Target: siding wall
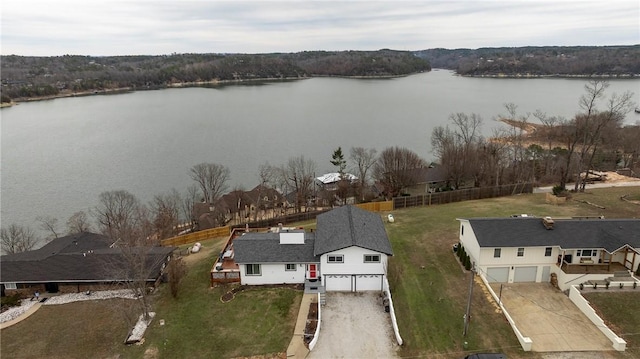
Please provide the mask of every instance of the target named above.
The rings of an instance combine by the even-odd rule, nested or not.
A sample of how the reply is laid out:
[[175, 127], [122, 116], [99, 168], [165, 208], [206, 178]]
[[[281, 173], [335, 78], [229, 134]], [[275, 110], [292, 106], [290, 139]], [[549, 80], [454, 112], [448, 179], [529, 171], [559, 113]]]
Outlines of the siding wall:
[[280, 284], [297, 284], [304, 283], [306, 268], [306, 264], [296, 263], [296, 271], [285, 271], [285, 263], [274, 263], [264, 264], [261, 264], [261, 275], [246, 275], [246, 269], [245, 264], [240, 264], [241, 284], [246, 285]]
[[[371, 250], [364, 249], [359, 247], [352, 246], [347, 248], [324, 254], [321, 257], [320, 267], [321, 271], [321, 275], [334, 274], [386, 274], [387, 260], [387, 256], [388, 255]], [[364, 254], [380, 254], [380, 263], [364, 263]], [[344, 255], [344, 263], [327, 263], [327, 259], [328, 255]]]

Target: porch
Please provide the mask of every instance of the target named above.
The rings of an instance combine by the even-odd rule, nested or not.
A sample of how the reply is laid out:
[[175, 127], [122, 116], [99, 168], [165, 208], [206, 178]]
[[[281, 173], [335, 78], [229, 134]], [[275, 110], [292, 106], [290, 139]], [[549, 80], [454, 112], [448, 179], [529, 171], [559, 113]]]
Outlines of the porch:
[[617, 262], [601, 263], [584, 262], [580, 263], [572, 264], [564, 260], [561, 266], [562, 271], [568, 274], [612, 274], [612, 276], [615, 272], [628, 271], [630, 270], [622, 264]]

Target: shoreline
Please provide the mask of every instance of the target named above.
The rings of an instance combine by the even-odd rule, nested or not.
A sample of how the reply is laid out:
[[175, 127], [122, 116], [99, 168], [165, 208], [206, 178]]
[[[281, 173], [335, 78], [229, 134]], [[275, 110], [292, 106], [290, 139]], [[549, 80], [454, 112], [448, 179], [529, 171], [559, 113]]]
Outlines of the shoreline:
[[204, 87], [209, 86], [242, 84], [256, 82], [270, 82], [303, 80], [315, 78], [370, 79], [387, 79], [400, 78], [431, 71], [438, 70], [443, 70], [450, 71], [456, 76], [475, 78], [508, 79], [538, 79], [543, 78], [547, 79], [551, 78], [566, 79], [590, 79], [592, 78], [603, 79], [635, 80], [640, 79], [640, 75], [611, 75], [607, 76], [603, 75], [595, 76], [582, 74], [578, 75], [559, 74], [549, 75], [511, 74], [461, 75], [450, 69], [432, 68], [431, 70], [405, 74], [397, 75], [355, 76], [333, 75], [324, 75], [314, 74], [306, 76], [293, 77], [263, 78], [224, 80], [215, 79], [206, 81], [178, 82], [155, 86], [135, 87], [131, 86], [111, 89], [92, 90], [79, 92], [64, 92], [54, 95], [35, 97], [13, 99], [10, 103], [0, 103], [0, 108], [9, 108], [24, 102], [29, 102], [50, 100], [62, 98], [79, 97], [97, 95], [102, 95], [121, 94], [138, 91], [157, 90], [175, 88]]

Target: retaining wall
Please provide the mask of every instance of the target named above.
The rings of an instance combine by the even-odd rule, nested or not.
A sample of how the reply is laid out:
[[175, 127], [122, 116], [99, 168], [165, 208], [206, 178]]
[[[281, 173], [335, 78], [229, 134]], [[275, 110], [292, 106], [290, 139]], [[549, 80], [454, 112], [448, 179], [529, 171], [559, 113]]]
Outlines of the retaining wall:
[[575, 285], [570, 288], [569, 296], [570, 300], [585, 314], [604, 335], [612, 341], [613, 348], [618, 351], [625, 351], [626, 347], [626, 341], [619, 337], [612, 331], [607, 326], [601, 318], [596, 313], [587, 300], [583, 297]]

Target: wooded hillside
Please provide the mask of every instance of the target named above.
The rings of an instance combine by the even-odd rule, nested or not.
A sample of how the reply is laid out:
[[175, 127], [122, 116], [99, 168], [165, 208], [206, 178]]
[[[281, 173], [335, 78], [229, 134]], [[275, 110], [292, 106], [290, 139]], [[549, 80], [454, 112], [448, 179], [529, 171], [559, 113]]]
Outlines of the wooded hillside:
[[133, 89], [160, 88], [176, 84], [269, 79], [302, 78], [316, 76], [342, 76], [359, 77], [398, 76], [431, 70], [428, 61], [405, 51], [380, 50], [376, 51], [352, 51], [334, 52], [322, 51], [279, 54], [178, 54], [162, 56], [126, 56], [98, 57], [84, 56], [30, 57], [13, 55], [1, 56], [2, 102], [37, 97], [55, 96], [66, 93], [78, 93], [128, 88]]
[[442, 68], [454, 70], [460, 75], [473, 76], [504, 76], [508, 77], [531, 76], [552, 76], [567, 77], [574, 76], [637, 77], [640, 73], [640, 45], [632, 46], [576, 47], [533, 47], [499, 48], [459, 49], [431, 49], [414, 52], [417, 56], [429, 60], [433, 68]]

